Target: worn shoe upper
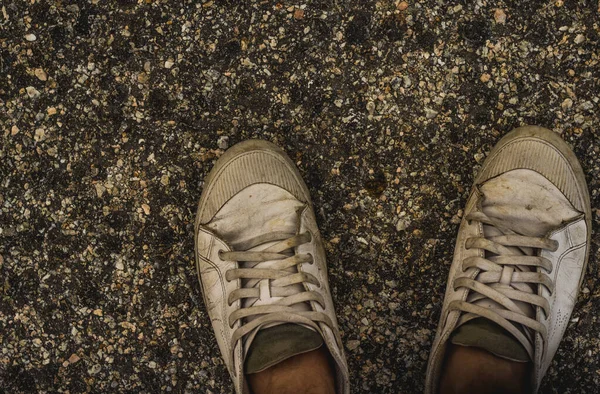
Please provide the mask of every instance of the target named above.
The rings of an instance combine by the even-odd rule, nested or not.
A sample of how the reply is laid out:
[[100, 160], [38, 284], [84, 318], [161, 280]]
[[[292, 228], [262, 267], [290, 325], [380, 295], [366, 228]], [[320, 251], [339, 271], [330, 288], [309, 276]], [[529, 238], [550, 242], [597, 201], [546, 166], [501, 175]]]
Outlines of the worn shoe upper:
[[245, 356], [257, 332], [262, 329], [285, 323], [298, 324], [320, 333], [336, 365], [338, 393], [349, 393], [348, 372], [328, 282], [325, 256], [307, 188], [291, 160], [276, 146], [267, 142], [254, 140], [241, 143], [229, 149], [218, 161], [206, 179], [196, 218], [196, 263], [205, 302], [221, 352], [238, 393], [245, 394], [249, 392], [243, 369]]
[[573, 153], [559, 136], [549, 130], [531, 126], [517, 129], [505, 136], [491, 152], [477, 178], [466, 207], [458, 235], [437, 333], [430, 355], [426, 379], [426, 393], [437, 393], [447, 343], [455, 329], [474, 318], [486, 318], [499, 325], [515, 337], [525, 348], [534, 366], [531, 384], [535, 393], [555, 354], [569, 321], [585, 271], [589, 249], [591, 211], [588, 192], [583, 172]]

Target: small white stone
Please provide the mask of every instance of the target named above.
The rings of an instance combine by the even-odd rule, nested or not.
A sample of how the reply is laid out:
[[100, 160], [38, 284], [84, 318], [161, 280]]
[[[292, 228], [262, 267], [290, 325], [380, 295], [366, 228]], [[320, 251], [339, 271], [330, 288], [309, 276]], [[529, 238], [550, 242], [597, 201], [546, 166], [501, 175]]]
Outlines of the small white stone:
[[229, 137], [227, 136], [222, 136], [218, 138], [217, 144], [219, 148], [224, 150], [228, 148], [229, 146]]
[[369, 114], [373, 114], [375, 110], [376, 106], [374, 102], [373, 101], [369, 101], [366, 106], [366, 108]]
[[154, 369], [157, 367], [157, 366], [156, 362], [152, 361], [151, 360], [148, 364], [149, 368]]
[[369, 243], [364, 237], [358, 237], [357, 240], [359, 243], [366, 245], [370, 244]]
[[25, 35], [25, 37], [26, 40], [31, 42], [36, 41], [37, 38], [35, 34], [29, 34]]
[[408, 219], [404, 218], [400, 218], [396, 224], [396, 230], [398, 231], [402, 231], [407, 229], [410, 223], [410, 222]]
[[100, 372], [102, 368], [100, 364], [95, 364], [89, 369], [88, 370], [88, 374], [93, 375], [95, 375]]
[[122, 262], [121, 261], [117, 261], [117, 263], [115, 265], [116, 269], [121, 271], [124, 270], [124, 266]]
[[347, 349], [351, 351], [352, 351], [354, 350], [360, 346], [360, 341], [358, 340], [349, 340], [346, 344]]
[[585, 40], [585, 36], [583, 34], [579, 34], [575, 37], [574, 42], [577, 44], [583, 43]]
[[166, 61], [165, 60], [164, 67], [168, 69], [172, 68], [172, 67], [174, 64], [174, 62], [170, 59]]
[[429, 108], [425, 108], [425, 115], [427, 119], [434, 119], [438, 114], [438, 112], [434, 110]]
[[31, 86], [27, 86], [26, 89], [27, 94], [30, 98], [34, 99], [40, 96], [41, 94], [38, 90]]

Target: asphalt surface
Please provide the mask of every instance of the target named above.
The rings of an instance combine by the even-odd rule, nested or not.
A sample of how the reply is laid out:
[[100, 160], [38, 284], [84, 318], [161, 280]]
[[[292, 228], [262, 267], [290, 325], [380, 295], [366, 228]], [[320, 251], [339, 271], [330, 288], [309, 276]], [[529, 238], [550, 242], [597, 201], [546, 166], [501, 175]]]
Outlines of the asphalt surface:
[[[233, 391], [215, 342], [197, 282], [193, 252], [193, 220], [204, 177], [225, 148], [248, 138], [263, 138], [281, 145], [298, 165], [310, 188], [327, 251], [331, 285], [348, 357], [354, 393], [421, 393], [427, 357], [434, 336], [462, 209], [475, 174], [496, 140], [516, 126], [535, 123], [559, 133], [574, 149], [586, 173], [592, 201], [594, 228], [600, 225], [600, 96], [600, 7], [597, 1], [428, 1], [416, 2], [319, 0], [305, 3], [258, 1], [181, 1], [151, 0], [87, 1], [1, 0], [0, 29], [0, 393], [161, 392], [229, 393]], [[543, 385], [542, 393], [593, 393], [600, 384], [600, 304], [598, 234], [594, 233], [587, 277], [568, 331]]]

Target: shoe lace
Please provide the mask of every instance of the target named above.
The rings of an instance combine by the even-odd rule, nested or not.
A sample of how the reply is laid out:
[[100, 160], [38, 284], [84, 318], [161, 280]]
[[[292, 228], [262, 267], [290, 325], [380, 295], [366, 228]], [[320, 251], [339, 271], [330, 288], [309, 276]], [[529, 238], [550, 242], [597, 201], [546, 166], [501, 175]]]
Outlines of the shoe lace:
[[[303, 311], [292, 307], [297, 304], [316, 302], [324, 309], [326, 308], [325, 300], [320, 293], [308, 290], [307, 283], [320, 287], [320, 282], [313, 274], [299, 270], [298, 265], [306, 263], [314, 264], [313, 256], [309, 254], [296, 254], [295, 247], [312, 241], [312, 235], [308, 232], [296, 235], [277, 232], [263, 235], [233, 247], [242, 251], [219, 251], [220, 258], [226, 261], [238, 261], [238, 268], [228, 270], [225, 274], [227, 281], [241, 280], [241, 286], [229, 294], [227, 302], [231, 305], [237, 301], [241, 301], [241, 307], [230, 314], [228, 323], [232, 329], [238, 321], [242, 319], [242, 323], [233, 333], [231, 345], [232, 353], [238, 340], [243, 339], [246, 351], [256, 334], [263, 326], [284, 323], [294, 323], [309, 326], [322, 335], [321, 329], [317, 323], [323, 323], [333, 330], [333, 322], [325, 313], [312, 310]], [[250, 250], [275, 241], [276, 243], [260, 251]], [[255, 305], [260, 299], [261, 305]]]
[[[553, 271], [552, 262], [538, 254], [543, 249], [555, 252], [558, 248], [558, 242], [547, 238], [526, 236], [519, 234], [504, 224], [480, 211], [474, 211], [465, 218], [469, 221], [476, 221], [496, 229], [500, 235], [467, 238], [465, 249], [479, 249], [483, 251], [479, 256], [466, 257], [462, 263], [463, 272], [471, 271], [469, 275], [456, 278], [453, 283], [454, 289], [465, 288], [471, 291], [466, 300], [455, 300], [449, 305], [449, 309], [464, 312], [458, 322], [457, 327], [472, 319], [479, 317], [487, 318], [504, 328], [522, 343], [532, 360], [534, 352], [534, 332], [539, 333], [545, 342], [547, 338], [547, 331], [545, 326], [524, 312], [516, 302], [528, 304], [536, 311], [539, 307], [548, 317], [550, 307], [547, 299], [538, 289], [540, 285], [545, 287], [551, 295], [554, 290], [554, 283], [548, 275]], [[493, 300], [492, 306], [482, 305], [481, 300]]]

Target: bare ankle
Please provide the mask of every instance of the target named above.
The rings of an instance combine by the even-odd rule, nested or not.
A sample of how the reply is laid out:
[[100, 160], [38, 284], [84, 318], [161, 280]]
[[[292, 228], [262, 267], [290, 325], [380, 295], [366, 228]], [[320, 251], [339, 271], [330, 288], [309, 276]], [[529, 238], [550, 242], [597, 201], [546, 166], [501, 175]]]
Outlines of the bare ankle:
[[253, 394], [335, 394], [335, 380], [327, 349], [322, 348], [306, 353], [297, 355], [281, 362], [263, 371], [256, 373], [247, 375], [248, 381]]
[[531, 366], [530, 363], [517, 362], [498, 357], [484, 350], [477, 348], [460, 346], [451, 344], [448, 348], [444, 369], [440, 382], [440, 394], [526, 394], [529, 390], [529, 384], [528, 379]]

